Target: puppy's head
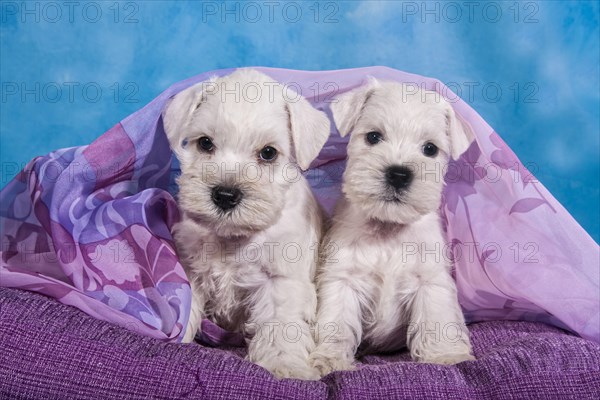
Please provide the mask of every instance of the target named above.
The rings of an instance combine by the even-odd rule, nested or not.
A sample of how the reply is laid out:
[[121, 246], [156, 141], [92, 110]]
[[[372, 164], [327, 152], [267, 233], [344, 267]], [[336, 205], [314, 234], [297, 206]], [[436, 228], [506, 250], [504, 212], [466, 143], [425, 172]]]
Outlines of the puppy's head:
[[182, 174], [179, 179], [179, 205], [187, 216], [211, 228], [220, 236], [246, 236], [271, 226], [279, 217], [284, 206], [286, 192], [292, 183], [298, 180], [299, 168], [306, 169], [318, 154], [328, 137], [330, 123], [325, 114], [315, 109], [302, 97], [255, 70], [243, 69], [221, 78], [217, 78], [193, 86], [175, 96], [163, 113], [164, 126], [172, 149], [180, 161]]
[[424, 215], [437, 210], [440, 204], [445, 167], [450, 157], [456, 158], [467, 149], [470, 140], [449, 103], [438, 94], [395, 82], [379, 82], [372, 78], [367, 84], [339, 97], [331, 107], [335, 122], [341, 135], [351, 134], [348, 149], [348, 159], [342, 189], [348, 201], [362, 209], [369, 218], [381, 221], [403, 224], [412, 223]]

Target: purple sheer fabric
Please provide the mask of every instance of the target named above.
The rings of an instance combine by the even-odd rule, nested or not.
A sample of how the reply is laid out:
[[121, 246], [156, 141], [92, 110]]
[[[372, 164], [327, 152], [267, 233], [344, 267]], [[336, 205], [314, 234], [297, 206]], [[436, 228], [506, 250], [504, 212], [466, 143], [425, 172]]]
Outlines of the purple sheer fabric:
[[[180, 341], [189, 315], [190, 288], [175, 251], [170, 230], [180, 217], [174, 198], [175, 191], [174, 178], [178, 172], [177, 162], [172, 155], [162, 127], [161, 113], [168, 99], [190, 85], [232, 71], [220, 70], [202, 74], [172, 86], [146, 106], [117, 124], [90, 145], [60, 150], [32, 160], [20, 174], [3, 189], [0, 195], [0, 214], [2, 241], [0, 285], [39, 292], [76, 307], [97, 318], [117, 324], [151, 337], [169, 341]], [[471, 108], [437, 80], [382, 67], [312, 72], [264, 68], [258, 69], [308, 98], [315, 106], [328, 112], [328, 106], [336, 95], [361, 85], [369, 75], [382, 80], [397, 80], [438, 92], [452, 102], [456, 112], [475, 137], [475, 141], [459, 159], [451, 162], [446, 171], [446, 185], [441, 213], [448, 240], [441, 254], [453, 261], [460, 302], [469, 321], [500, 319], [541, 321], [571, 330], [585, 338], [600, 342], [600, 253], [598, 245], [523, 165], [491, 127]], [[340, 195], [340, 179], [344, 167], [346, 142], [332, 126], [332, 135], [306, 175], [321, 203], [330, 211]], [[203, 328], [211, 342], [239, 342], [239, 337], [234, 337], [205, 321]]]

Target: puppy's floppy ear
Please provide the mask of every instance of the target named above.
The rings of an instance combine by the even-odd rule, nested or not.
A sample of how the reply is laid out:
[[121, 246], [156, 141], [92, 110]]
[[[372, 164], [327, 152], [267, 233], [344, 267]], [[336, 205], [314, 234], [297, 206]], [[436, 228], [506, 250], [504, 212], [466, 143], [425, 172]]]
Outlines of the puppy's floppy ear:
[[336, 98], [332, 104], [331, 109], [336, 126], [341, 136], [344, 137], [352, 131], [360, 116], [361, 111], [364, 105], [375, 88], [381, 84], [373, 77], [368, 77], [368, 82], [364, 85], [348, 92]]
[[446, 103], [447, 131], [450, 143], [450, 154], [453, 160], [457, 160], [469, 147], [473, 139], [473, 135], [467, 127], [461, 122], [453, 108], [449, 102]]
[[194, 111], [199, 107], [203, 100], [203, 92], [207, 84], [214, 84], [214, 78], [206, 82], [201, 82], [186, 89], [175, 95], [168, 103], [163, 112], [163, 123], [165, 131], [171, 147], [176, 155], [179, 159], [183, 149], [183, 141], [185, 137], [188, 124]]
[[287, 108], [290, 119], [290, 128], [295, 154], [296, 161], [302, 170], [307, 170], [311, 163], [318, 155], [328, 138], [330, 133], [330, 122], [326, 114], [316, 109], [302, 96], [298, 96], [294, 101], [287, 101]]

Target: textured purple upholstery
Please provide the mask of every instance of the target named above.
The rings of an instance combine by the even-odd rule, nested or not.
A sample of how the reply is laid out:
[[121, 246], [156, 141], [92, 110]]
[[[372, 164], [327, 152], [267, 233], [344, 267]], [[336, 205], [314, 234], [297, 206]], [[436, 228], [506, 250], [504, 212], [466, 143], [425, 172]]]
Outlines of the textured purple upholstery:
[[23, 399], [104, 398], [135, 399], [164, 398], [255, 399], [259, 398], [294, 399], [398, 399], [433, 398], [456, 399], [474, 398], [519, 399], [598, 399], [600, 392], [600, 345], [540, 323], [528, 322], [484, 322], [471, 325], [472, 342], [477, 360], [450, 367], [409, 362], [408, 354], [365, 356], [359, 370], [352, 372], [336, 372], [317, 382], [290, 380], [277, 381], [265, 370], [241, 359], [241, 350], [231, 351], [207, 348], [196, 344], [187, 345], [162, 342], [93, 318], [77, 309], [38, 294], [12, 289], [0, 288], [0, 398]]

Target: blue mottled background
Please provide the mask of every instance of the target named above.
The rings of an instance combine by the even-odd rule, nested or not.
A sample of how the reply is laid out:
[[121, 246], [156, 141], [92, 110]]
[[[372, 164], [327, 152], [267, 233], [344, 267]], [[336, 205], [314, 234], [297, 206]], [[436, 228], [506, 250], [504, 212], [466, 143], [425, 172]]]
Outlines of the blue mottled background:
[[126, 116], [143, 106], [174, 82], [211, 69], [256, 65], [313, 70], [382, 65], [441, 79], [459, 92], [499, 133], [523, 161], [595, 239], [599, 242], [600, 90], [599, 6], [597, 1], [451, 2], [394, 1], [198, 2], [172, 1], [43, 2], [1, 1], [0, 81], [2, 85], [0, 118], [2, 177], [3, 187], [29, 159], [58, 148], [86, 144]]

